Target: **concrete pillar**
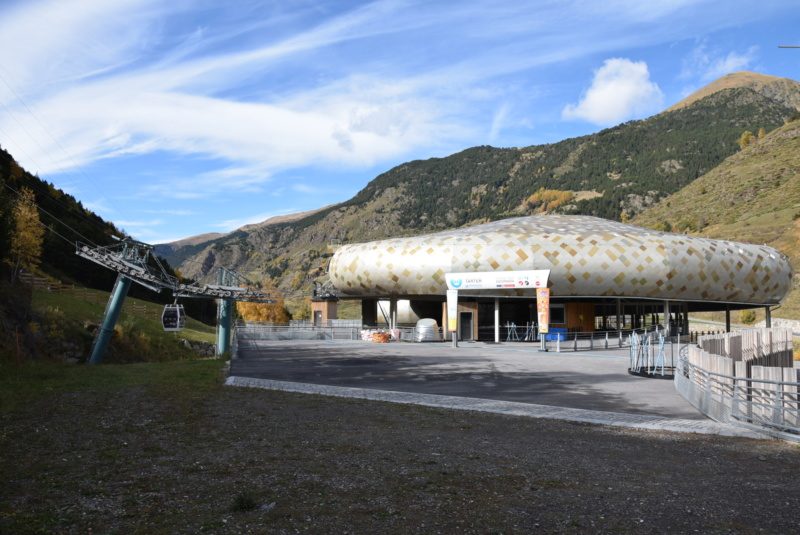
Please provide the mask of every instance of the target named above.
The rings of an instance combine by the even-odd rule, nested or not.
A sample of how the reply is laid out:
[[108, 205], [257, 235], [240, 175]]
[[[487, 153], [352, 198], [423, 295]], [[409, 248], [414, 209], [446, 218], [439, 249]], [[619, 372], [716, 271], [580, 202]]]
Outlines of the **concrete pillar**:
[[664, 315], [663, 323], [665, 327], [666, 331], [666, 336], [669, 336], [673, 333], [670, 332], [670, 322], [671, 316], [670, 307], [670, 303], [667, 299], [664, 302], [664, 308], [663, 317]]
[[620, 297], [615, 299], [616, 309], [616, 326], [617, 330], [621, 330], [622, 326], [621, 325], [621, 301]]
[[390, 312], [389, 325], [390, 329], [397, 329], [398, 317], [397, 295], [390, 295]]
[[494, 337], [495, 343], [500, 343], [500, 309], [499, 298], [494, 298]]
[[770, 307], [768, 306], [766, 307], [765, 308], [765, 327], [768, 328], [772, 328], [771, 311]]
[[217, 357], [218, 357], [230, 350], [231, 340], [231, 329], [232, 309], [233, 301], [221, 298], [219, 307], [218, 326]]

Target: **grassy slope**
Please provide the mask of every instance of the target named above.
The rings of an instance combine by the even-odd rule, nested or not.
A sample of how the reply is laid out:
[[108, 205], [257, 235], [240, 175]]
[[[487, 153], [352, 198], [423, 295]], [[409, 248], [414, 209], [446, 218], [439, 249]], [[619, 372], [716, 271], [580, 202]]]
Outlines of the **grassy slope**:
[[[97, 297], [93, 303], [69, 295], [36, 290], [33, 295], [33, 307], [39, 314], [37, 329], [41, 337], [40, 356], [59, 356], [59, 346], [65, 342], [78, 343], [77, 351], [80, 356], [87, 357], [91, 347], [92, 337], [85, 328], [85, 324], [99, 324], [102, 319], [109, 292], [94, 291]], [[112, 352], [116, 349], [120, 360], [164, 360], [170, 358], [190, 358], [195, 354], [178, 344], [181, 340], [215, 342], [214, 328], [188, 317], [186, 329], [178, 333], [167, 333], [161, 329], [160, 316], [145, 318], [123, 311], [117, 323], [118, 334], [111, 341]], [[161, 310], [162, 305], [128, 298], [125, 305], [147, 305], [149, 309]]]
[[[674, 225], [684, 222], [691, 222], [704, 227], [696, 234], [708, 237], [769, 245], [788, 255], [796, 273], [800, 270], [800, 218], [796, 218], [800, 211], [800, 121], [795, 121], [777, 129], [758, 142], [750, 145], [680, 191], [664, 199], [635, 218], [632, 223], [645, 227], [654, 227], [665, 222]], [[795, 287], [776, 316], [800, 320], [800, 294], [795, 276]]]

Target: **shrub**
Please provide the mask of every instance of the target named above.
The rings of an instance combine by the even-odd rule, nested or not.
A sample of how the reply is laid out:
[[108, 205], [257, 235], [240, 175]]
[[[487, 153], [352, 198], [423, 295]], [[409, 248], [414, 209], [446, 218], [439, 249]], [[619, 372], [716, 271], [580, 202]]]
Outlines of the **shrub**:
[[754, 323], [756, 319], [755, 311], [751, 309], [744, 309], [746, 310], [741, 310], [739, 314], [739, 318], [740, 322], [746, 325], [749, 325]]

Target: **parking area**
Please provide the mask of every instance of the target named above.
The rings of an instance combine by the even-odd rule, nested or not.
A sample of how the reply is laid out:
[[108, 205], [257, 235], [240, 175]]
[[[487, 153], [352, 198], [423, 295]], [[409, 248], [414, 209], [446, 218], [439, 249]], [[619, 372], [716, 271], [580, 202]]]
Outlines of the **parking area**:
[[503, 401], [576, 409], [645, 415], [698, 421], [707, 419], [675, 392], [672, 380], [646, 378], [629, 375], [629, 349], [600, 349], [587, 352], [542, 352], [532, 343], [462, 343], [457, 349], [446, 343], [397, 343], [381, 344], [358, 341], [260, 341], [247, 341], [239, 347], [237, 358], [231, 362], [231, 376], [317, 385]]

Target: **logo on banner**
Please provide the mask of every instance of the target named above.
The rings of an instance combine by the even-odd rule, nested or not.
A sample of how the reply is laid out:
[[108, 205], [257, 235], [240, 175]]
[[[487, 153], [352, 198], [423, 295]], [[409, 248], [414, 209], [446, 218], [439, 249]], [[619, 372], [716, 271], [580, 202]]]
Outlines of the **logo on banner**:
[[450, 285], [454, 288], [459, 288], [461, 287], [463, 282], [462, 279], [451, 279], [450, 281]]

